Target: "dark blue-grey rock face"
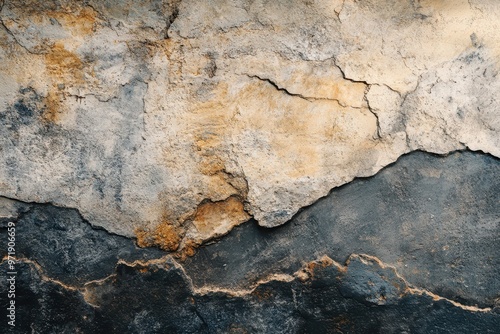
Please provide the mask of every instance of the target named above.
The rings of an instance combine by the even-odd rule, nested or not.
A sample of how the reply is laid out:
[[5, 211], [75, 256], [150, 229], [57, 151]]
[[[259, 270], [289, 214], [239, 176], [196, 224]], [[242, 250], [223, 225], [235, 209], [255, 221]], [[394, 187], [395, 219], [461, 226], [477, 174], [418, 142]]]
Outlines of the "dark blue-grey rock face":
[[[105, 277], [113, 273], [116, 263], [120, 260], [128, 261], [145, 260], [161, 257], [163, 253], [156, 249], [142, 249], [135, 246], [133, 240], [121, 236], [111, 235], [101, 229], [94, 228], [80, 216], [76, 210], [55, 207], [51, 205], [17, 203], [20, 214], [16, 224], [16, 256], [20, 258], [26, 258], [37, 262], [49, 277], [70, 285], [82, 285], [86, 282]], [[0, 255], [5, 256], [7, 249], [0, 249]]]
[[201, 249], [195, 257], [187, 261], [185, 268], [196, 285], [217, 284], [229, 287], [247, 285], [259, 278], [278, 271], [290, 273], [298, 269], [304, 262], [325, 254], [342, 263], [353, 253], [366, 253], [380, 258], [383, 262], [392, 264], [412, 284], [426, 288], [442, 296], [468, 304], [493, 305], [500, 292], [500, 165], [498, 159], [483, 154], [468, 152], [457, 152], [446, 157], [440, 157], [421, 152], [415, 152], [399, 159], [396, 163], [370, 178], [356, 180], [342, 187], [335, 189], [327, 196], [299, 213], [287, 225], [271, 230], [267, 230], [250, 223], [235, 229], [218, 243]]
[[[7, 333], [497, 333], [500, 326], [499, 291], [500, 263], [500, 163], [489, 155], [469, 152], [457, 152], [445, 157], [416, 152], [403, 157], [373, 177], [354, 181], [332, 192], [298, 214], [286, 225], [273, 229], [263, 229], [251, 221], [237, 228], [217, 242], [199, 249], [196, 255], [180, 264], [160, 250], [136, 248], [134, 241], [93, 227], [75, 210], [55, 207], [49, 204], [34, 204], [2, 199], [0, 203], [0, 235], [5, 246], [7, 238], [7, 222], [16, 222], [16, 327], [8, 327], [5, 314], [9, 300], [6, 293], [0, 294], [2, 317], [0, 332]], [[0, 265], [0, 289], [7, 292], [7, 275], [6, 246], [0, 249], [4, 261]]]
[[[84, 289], [86, 301], [78, 291], [66, 288], [41, 276], [39, 271], [30, 263], [19, 263], [18, 289], [17, 324], [15, 328], [9, 328], [2, 322], [3, 332], [24, 333], [33, 331], [37, 333], [496, 333], [500, 320], [500, 314], [493, 311], [470, 311], [453, 305], [447, 300], [434, 300], [431, 296], [410, 293], [402, 279], [397, 277], [392, 269], [380, 267], [377, 262], [361, 256], [353, 256], [346, 268], [319, 261], [315, 262], [309, 278], [286, 281], [274, 280], [261, 284], [252, 291], [240, 294], [212, 291], [201, 293], [192, 290], [188, 277], [177, 265], [170, 260], [148, 265], [117, 265], [116, 274], [103, 281], [90, 283]], [[0, 266], [2, 283], [4, 288], [6, 266], [5, 262]]]

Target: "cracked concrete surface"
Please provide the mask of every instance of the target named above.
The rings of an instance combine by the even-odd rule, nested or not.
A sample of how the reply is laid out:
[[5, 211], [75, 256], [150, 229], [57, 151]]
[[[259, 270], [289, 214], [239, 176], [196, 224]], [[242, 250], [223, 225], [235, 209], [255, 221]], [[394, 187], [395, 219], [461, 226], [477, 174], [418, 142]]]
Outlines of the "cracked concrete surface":
[[[78, 209], [92, 224], [126, 236], [148, 233], [151, 240], [158, 238], [155, 231], [168, 224], [181, 245], [204, 242], [219, 235], [221, 221], [214, 223], [213, 230], [200, 233], [192, 223], [197, 208], [206, 201], [223, 201], [235, 196], [241, 198], [245, 211], [263, 226], [271, 227], [285, 223], [300, 209], [356, 177], [370, 176], [412, 149], [444, 154], [463, 147], [499, 156], [497, 59], [498, 9], [490, 0], [474, 4], [462, 0], [451, 6], [433, 1], [407, 2], [378, 1], [290, 2], [241, 2], [219, 1], [208, 3], [151, 0], [139, 6], [130, 1], [102, 2], [43, 2], [17, 0], [4, 2], [1, 12], [1, 64], [2, 160], [10, 162], [0, 167], [1, 195], [26, 201], [47, 202]], [[239, 223], [237, 218], [226, 230]]]
[[[176, 284], [197, 303], [211, 303], [212, 311], [186, 305], [181, 317], [194, 318], [192, 331], [243, 332], [239, 325], [210, 319], [230, 289], [249, 289], [267, 276], [287, 278], [276, 291], [297, 283], [296, 273], [307, 262], [325, 255], [342, 264], [353, 254], [369, 254], [392, 266], [407, 280], [408, 289], [424, 288], [424, 294], [411, 293], [419, 305], [432, 304], [433, 293], [445, 299], [438, 305], [491, 308], [487, 315], [495, 322], [498, 297], [498, 160], [500, 156], [499, 113], [500, 5], [494, 0], [421, 1], [353, 0], [255, 0], [149, 0], [139, 3], [128, 0], [5, 0], [0, 2], [0, 221], [16, 220], [21, 235], [29, 236], [31, 243], [20, 242], [20, 253], [29, 274], [24, 282], [46, 280], [40, 290], [49, 295], [65, 286], [78, 286], [63, 297], [80, 304], [81, 283], [100, 282], [99, 294], [112, 295], [116, 286], [104, 277], [135, 277], [139, 283], [156, 265], [159, 272], [183, 271]], [[386, 322], [358, 327], [334, 311], [319, 310], [314, 314], [299, 312], [286, 323], [275, 323], [267, 332], [290, 332], [288, 328], [302, 328], [302, 332], [419, 331], [413, 327], [391, 328], [392, 311], [381, 311]], [[150, 333], [166, 326], [149, 308], [124, 321], [132, 332], [147, 324]], [[246, 295], [234, 303], [250, 313], [260, 314]], [[183, 263], [167, 268], [155, 261], [165, 261], [171, 255]], [[97, 321], [106, 328], [117, 328], [104, 312]], [[193, 292], [214, 285], [222, 293], [208, 292], [209, 298]], [[82, 324], [67, 313], [75, 327], [56, 327], [68, 333]], [[491, 321], [469, 331], [490, 330]], [[368, 291], [361, 289], [348, 298], [354, 300]], [[278, 318], [291, 310], [274, 309]], [[396, 304], [402, 308], [406, 297], [398, 296]], [[85, 314], [98, 303], [78, 309]], [[298, 300], [293, 288], [293, 304], [299, 308]], [[336, 317], [334, 324], [321, 317]], [[257, 324], [247, 331], [260, 331]]]
[[394, 266], [411, 283], [448, 298], [471, 305], [492, 306], [498, 298], [499, 286], [498, 277], [500, 268], [497, 243], [500, 238], [500, 223], [498, 210], [499, 170], [498, 160], [490, 156], [465, 152], [456, 152], [446, 157], [439, 157], [421, 152], [414, 152], [403, 157], [371, 178], [356, 180], [340, 188], [333, 189], [329, 195], [304, 209], [285, 225], [270, 231], [260, 228], [253, 221], [241, 226], [215, 244], [200, 249], [198, 254], [186, 261], [185, 267], [197, 287], [209, 284], [231, 287], [252, 284], [261, 277], [279, 272], [290, 274], [294, 272], [306, 261], [324, 254], [341, 263], [345, 262], [351, 253], [361, 253], [373, 255]]

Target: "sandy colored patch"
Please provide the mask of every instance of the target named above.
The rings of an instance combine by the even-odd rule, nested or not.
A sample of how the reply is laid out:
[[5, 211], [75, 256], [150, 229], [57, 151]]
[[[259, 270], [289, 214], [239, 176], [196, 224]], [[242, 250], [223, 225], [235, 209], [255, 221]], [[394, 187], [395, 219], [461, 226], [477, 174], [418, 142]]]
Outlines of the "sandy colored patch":
[[239, 198], [233, 196], [223, 201], [215, 202], [208, 202], [200, 205], [194, 217], [193, 223], [201, 239], [207, 239], [211, 237], [224, 234], [230, 231], [234, 227], [248, 220], [250, 217], [246, 212], [243, 204]]

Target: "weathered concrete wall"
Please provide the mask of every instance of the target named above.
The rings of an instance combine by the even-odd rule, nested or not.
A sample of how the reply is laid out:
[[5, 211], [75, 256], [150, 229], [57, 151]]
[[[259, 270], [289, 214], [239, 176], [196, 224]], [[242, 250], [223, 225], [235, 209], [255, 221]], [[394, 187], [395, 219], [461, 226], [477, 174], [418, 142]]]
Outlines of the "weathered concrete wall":
[[[493, 0], [240, 1], [151, 0], [147, 1], [0, 0], [0, 213], [2, 245], [7, 245], [8, 222], [16, 222], [18, 272], [18, 328], [1, 325], [7, 330], [42, 333], [104, 332], [157, 333], [171, 332], [298, 333], [421, 333], [494, 332], [500, 327], [499, 304], [500, 290], [500, 101], [500, 4]], [[2, 246], [1, 287], [6, 292], [7, 246]], [[9, 302], [5, 294], [0, 296], [3, 305]]]

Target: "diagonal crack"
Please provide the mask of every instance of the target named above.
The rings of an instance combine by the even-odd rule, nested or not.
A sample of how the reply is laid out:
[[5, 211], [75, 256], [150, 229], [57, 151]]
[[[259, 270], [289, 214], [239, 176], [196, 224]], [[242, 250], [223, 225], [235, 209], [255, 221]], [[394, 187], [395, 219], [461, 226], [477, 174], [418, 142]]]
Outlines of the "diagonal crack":
[[387, 268], [394, 272], [394, 274], [406, 284], [406, 288], [404, 292], [407, 294], [418, 295], [426, 295], [430, 297], [435, 301], [442, 300], [452, 304], [454, 306], [462, 309], [467, 311], [476, 312], [489, 312], [493, 309], [489, 307], [482, 308], [474, 306], [465, 305], [447, 298], [438, 295], [432, 292], [425, 289], [414, 286], [405, 279], [397, 270], [394, 266], [387, 264], [382, 261], [377, 257], [371, 255], [365, 254], [352, 254], [347, 261], [345, 267], [347, 267], [349, 260], [355, 257], [359, 259], [364, 263], [366, 263], [366, 260], [375, 262], [383, 269]]
[[[20, 42], [12, 31], [5, 25], [4, 20], [0, 15], [0, 26], [4, 28], [8, 35], [12, 38], [14, 42], [30, 54], [34, 55], [38, 55], [39, 54], [30, 50]], [[1, 12], [1, 8], [0, 10]]]
[[266, 82], [272, 86], [277, 90], [282, 92], [289, 96], [298, 97], [305, 100], [309, 102], [312, 102], [311, 97], [307, 97], [302, 95], [302, 94], [293, 93], [289, 91], [285, 88], [280, 86], [275, 82], [268, 78], [263, 78], [257, 75], [244, 74], [250, 78], [258, 79], [258, 80]]
[[300, 98], [309, 102], [322, 101], [329, 101], [337, 103], [340, 106], [345, 108], [350, 107], [348, 108], [360, 109], [360, 107], [356, 107], [348, 105], [342, 102], [338, 99], [321, 97], [308, 96], [298, 93], [293, 93], [286, 88], [281, 86], [277, 83], [271, 79], [262, 77], [257, 75], [252, 75], [245, 72], [245, 75], [250, 78], [259, 80], [267, 83], [274, 87], [277, 90], [287, 95]]

